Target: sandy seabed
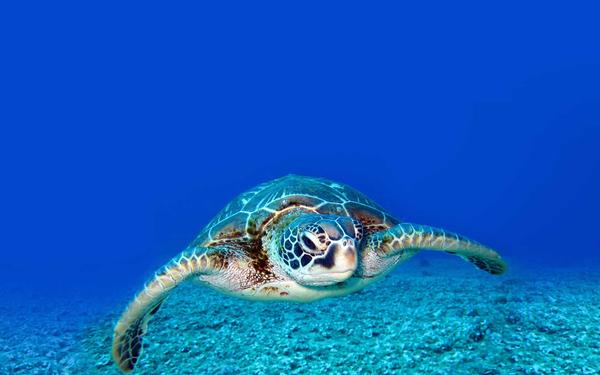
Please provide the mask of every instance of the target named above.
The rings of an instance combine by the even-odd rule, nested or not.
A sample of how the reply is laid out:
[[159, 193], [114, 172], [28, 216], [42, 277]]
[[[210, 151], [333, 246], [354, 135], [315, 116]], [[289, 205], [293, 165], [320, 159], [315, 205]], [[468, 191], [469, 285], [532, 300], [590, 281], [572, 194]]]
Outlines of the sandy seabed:
[[[410, 373], [441, 374], [600, 374], [600, 270], [578, 268], [564, 269], [515, 267], [504, 277], [490, 276], [454, 259], [418, 257], [401, 266], [384, 280], [352, 295], [306, 304], [275, 302], [253, 302], [235, 299], [193, 284], [183, 285], [174, 292], [151, 322], [144, 344], [144, 352], [134, 374], [379, 374]], [[118, 298], [98, 300], [89, 295], [55, 298], [3, 291], [0, 327], [0, 374], [120, 374], [109, 357], [113, 326], [128, 301]]]

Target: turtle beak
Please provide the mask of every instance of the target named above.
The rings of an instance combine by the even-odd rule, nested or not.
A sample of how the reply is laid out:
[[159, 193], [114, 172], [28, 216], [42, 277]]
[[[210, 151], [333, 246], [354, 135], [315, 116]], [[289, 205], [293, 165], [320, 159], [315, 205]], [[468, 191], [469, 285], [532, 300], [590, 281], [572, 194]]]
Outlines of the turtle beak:
[[315, 259], [310, 271], [311, 275], [315, 278], [318, 278], [320, 282], [331, 284], [344, 281], [353, 275], [357, 268], [358, 261], [357, 246], [356, 241], [352, 238], [346, 236], [343, 238], [334, 242], [328, 247], [324, 257]]
[[357, 267], [357, 258], [358, 260], [357, 248], [355, 240], [351, 238], [344, 238], [338, 246], [334, 249], [334, 265], [333, 269], [337, 272], [349, 272], [354, 273]]

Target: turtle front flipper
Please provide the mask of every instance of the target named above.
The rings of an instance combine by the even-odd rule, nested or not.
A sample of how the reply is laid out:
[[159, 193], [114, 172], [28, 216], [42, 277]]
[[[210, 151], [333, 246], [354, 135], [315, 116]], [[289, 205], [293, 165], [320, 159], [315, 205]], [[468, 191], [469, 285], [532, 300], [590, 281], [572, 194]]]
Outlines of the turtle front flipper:
[[373, 233], [365, 238], [367, 251], [371, 249], [383, 257], [390, 257], [425, 249], [442, 251], [459, 256], [473, 264], [478, 268], [495, 275], [502, 275], [508, 267], [497, 252], [477, 242], [458, 234], [441, 229], [428, 226], [406, 223], [401, 223], [383, 231]]
[[113, 359], [123, 372], [129, 372], [133, 369], [141, 353], [142, 347], [142, 337], [146, 332], [149, 319], [156, 313], [162, 303], [171, 291], [181, 283], [195, 276], [217, 273], [227, 268], [229, 257], [233, 255], [230, 250], [218, 248], [194, 248], [183, 252], [160, 269], [128, 306], [115, 327], [112, 350]]

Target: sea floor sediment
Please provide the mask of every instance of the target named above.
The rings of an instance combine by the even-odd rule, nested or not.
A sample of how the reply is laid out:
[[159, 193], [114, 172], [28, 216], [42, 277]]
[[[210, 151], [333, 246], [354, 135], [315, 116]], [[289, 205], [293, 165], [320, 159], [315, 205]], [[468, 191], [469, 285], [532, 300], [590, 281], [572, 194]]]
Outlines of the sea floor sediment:
[[[600, 272], [589, 269], [518, 268], [501, 277], [493, 277], [452, 259], [420, 257], [407, 263], [378, 283], [352, 295], [305, 304], [273, 302], [252, 302], [225, 296], [197, 285], [183, 285], [167, 300], [151, 322], [144, 343], [144, 352], [134, 374], [362, 374], [424, 373], [439, 374], [542, 374], [548, 373], [600, 374]], [[67, 298], [12, 295], [4, 290], [2, 297], [0, 329], [0, 374], [119, 374], [110, 357], [113, 326], [128, 301], [121, 298], [104, 298], [101, 303], [89, 295]]]

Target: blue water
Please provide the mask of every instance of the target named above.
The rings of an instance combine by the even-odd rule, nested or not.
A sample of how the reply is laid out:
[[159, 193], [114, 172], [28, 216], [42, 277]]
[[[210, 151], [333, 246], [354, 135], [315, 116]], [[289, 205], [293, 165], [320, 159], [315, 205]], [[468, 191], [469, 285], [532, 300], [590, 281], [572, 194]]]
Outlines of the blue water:
[[[323, 177], [353, 186], [403, 220], [451, 229], [476, 239], [498, 250], [514, 269], [545, 273], [600, 269], [600, 238], [598, 232], [600, 205], [600, 56], [597, 6], [583, 2], [565, 4], [508, 2], [494, 5], [480, 2], [407, 4], [153, 4], [2, 4], [2, 61], [0, 150], [2, 179], [2, 287], [4, 310], [19, 318], [19, 306], [41, 310], [78, 297], [81, 309], [117, 315], [150, 274], [183, 248], [230, 199], [254, 185], [290, 173]], [[16, 332], [1, 330], [4, 342], [11, 342]], [[71, 319], [66, 306], [61, 319]]]

